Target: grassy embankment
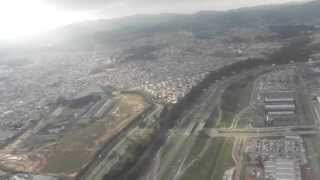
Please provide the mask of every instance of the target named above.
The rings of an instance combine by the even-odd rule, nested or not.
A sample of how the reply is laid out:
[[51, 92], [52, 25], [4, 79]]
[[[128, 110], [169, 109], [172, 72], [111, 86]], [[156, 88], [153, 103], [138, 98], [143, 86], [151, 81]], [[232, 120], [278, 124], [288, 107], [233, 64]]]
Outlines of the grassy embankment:
[[240, 81], [234, 83], [227, 87], [221, 98], [221, 102], [222, 118], [220, 124], [217, 126], [222, 127], [228, 127], [231, 125], [234, 118], [237, 113], [238, 113], [244, 108], [249, 105], [252, 89], [254, 81], [254, 77], [250, 76], [245, 78]]

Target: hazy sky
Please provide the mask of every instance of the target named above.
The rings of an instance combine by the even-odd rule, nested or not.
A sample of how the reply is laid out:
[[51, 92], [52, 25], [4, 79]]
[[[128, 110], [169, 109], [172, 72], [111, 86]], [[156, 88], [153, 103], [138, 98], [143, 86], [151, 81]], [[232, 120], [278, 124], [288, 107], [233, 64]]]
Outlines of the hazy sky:
[[175, 13], [192, 13], [201, 10], [221, 10], [232, 9], [241, 7], [290, 2], [306, 1], [308, 0], [0, 0], [0, 40], [16, 40], [25, 38], [29, 38], [40, 33], [65, 25], [82, 21], [104, 18], [111, 18], [139, 14]]
[[268, 4], [272, 4], [292, 2], [302, 2], [308, 0], [44, 0], [59, 7], [71, 10], [88, 11], [93, 11], [98, 14], [102, 16], [111, 17], [115, 17], [127, 15], [146, 13], [164, 13], [168, 12], [173, 13], [190, 13], [195, 12], [201, 10], [223, 10], [236, 8], [250, 6], [254, 6]]

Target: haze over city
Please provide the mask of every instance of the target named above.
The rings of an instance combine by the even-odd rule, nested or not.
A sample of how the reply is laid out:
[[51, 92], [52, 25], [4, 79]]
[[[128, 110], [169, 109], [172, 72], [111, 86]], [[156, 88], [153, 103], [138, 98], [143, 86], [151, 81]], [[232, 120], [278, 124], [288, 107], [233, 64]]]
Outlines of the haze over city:
[[139, 0], [1, 0], [0, 5], [0, 179], [7, 180], [302, 180], [320, 180], [320, 1], [260, 0], [163, 0], [159, 1]]

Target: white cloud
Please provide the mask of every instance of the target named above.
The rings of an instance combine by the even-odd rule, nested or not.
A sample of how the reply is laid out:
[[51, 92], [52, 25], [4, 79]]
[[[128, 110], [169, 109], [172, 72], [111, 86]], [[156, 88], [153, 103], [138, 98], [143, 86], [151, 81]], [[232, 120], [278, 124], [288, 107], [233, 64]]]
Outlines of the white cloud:
[[15, 40], [25, 38], [29, 38], [40, 33], [50, 30], [57, 27], [65, 25], [71, 23], [88, 19], [94, 19], [93, 15], [84, 12], [76, 11], [78, 12], [67, 11], [63, 11], [57, 7], [51, 6], [45, 3], [40, 0], [33, 0], [31, 4], [29, 1], [13, 0], [0, 2], [0, 40]]

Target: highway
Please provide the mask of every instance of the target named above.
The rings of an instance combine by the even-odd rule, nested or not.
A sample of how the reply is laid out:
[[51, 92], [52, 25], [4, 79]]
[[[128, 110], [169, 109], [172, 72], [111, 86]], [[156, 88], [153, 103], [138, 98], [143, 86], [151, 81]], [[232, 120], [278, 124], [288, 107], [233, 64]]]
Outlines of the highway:
[[233, 138], [242, 137], [274, 137], [279, 136], [300, 135], [313, 135], [320, 134], [320, 130], [318, 127], [310, 126], [290, 126], [288, 127], [281, 127], [259, 128], [205, 128], [201, 130], [203, 131], [196, 133], [198, 134], [185, 134], [185, 131], [179, 130], [172, 130], [171, 129], [170, 134], [174, 135], [191, 136], [196, 136], [201, 133], [206, 135], [212, 138], [223, 137], [235, 137]]
[[279, 136], [300, 135], [312, 135], [319, 134], [320, 132], [319, 128], [312, 126], [293, 126], [289, 127], [282, 127], [262, 128], [253, 128], [233, 129], [223, 129], [225, 128], [218, 129], [210, 128], [212, 129], [207, 128], [202, 131], [207, 135], [212, 138], [221, 137], [272, 137]]

